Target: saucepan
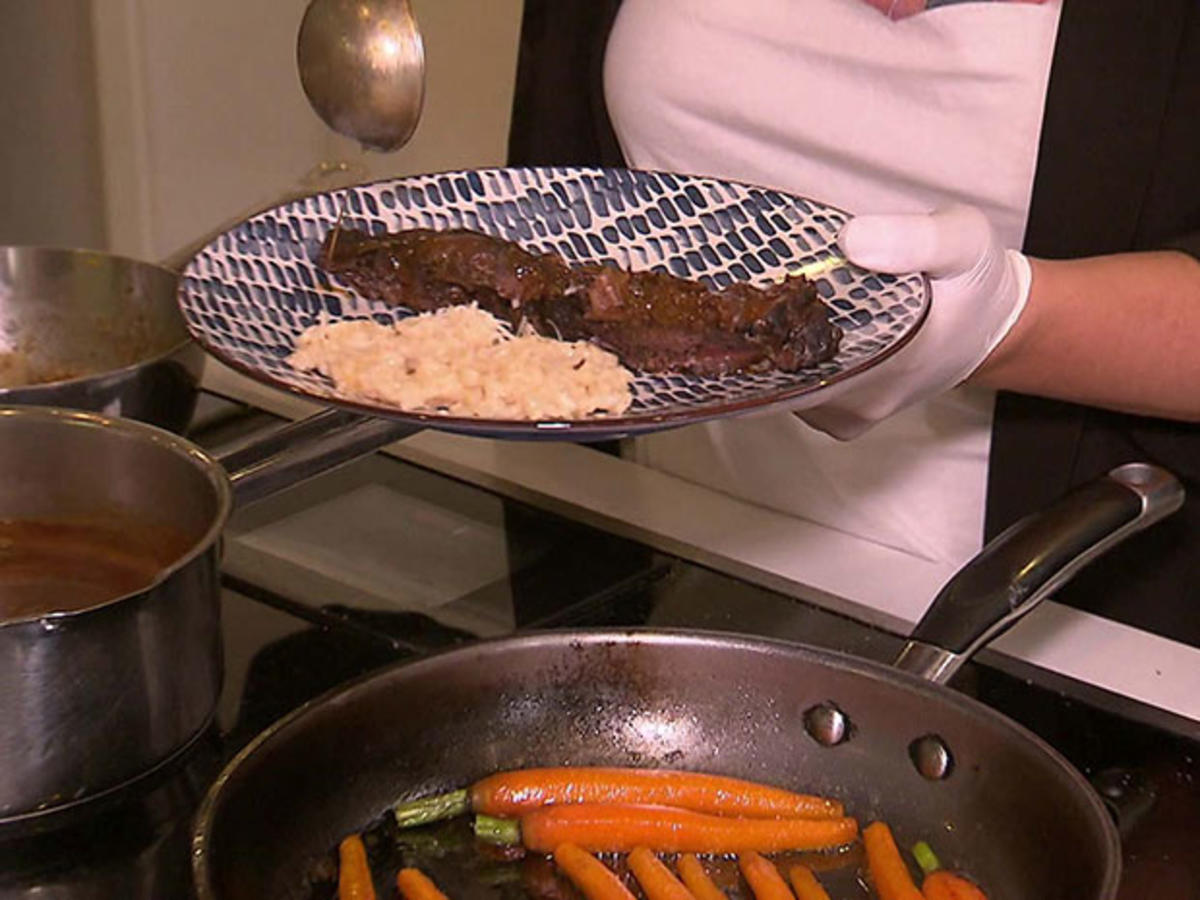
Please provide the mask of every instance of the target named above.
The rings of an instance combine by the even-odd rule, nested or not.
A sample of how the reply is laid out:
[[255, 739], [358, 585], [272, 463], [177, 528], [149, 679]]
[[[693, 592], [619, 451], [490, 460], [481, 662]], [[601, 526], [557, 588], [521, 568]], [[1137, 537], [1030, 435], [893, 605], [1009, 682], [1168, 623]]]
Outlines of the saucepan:
[[78, 249], [24, 246], [0, 247], [0, 405], [28, 404], [82, 409], [140, 420], [180, 433], [188, 425], [194, 409], [204, 358], [203, 350], [190, 338], [176, 302], [177, 273], [166, 268], [117, 255]]
[[[1087, 781], [1045, 743], [999, 713], [945, 686], [949, 677], [974, 650], [1122, 537], [1177, 509], [1183, 498], [1178, 482], [1162, 470], [1135, 463], [1115, 470], [999, 536], [945, 585], [893, 668], [808, 646], [729, 634], [658, 630], [545, 632], [480, 642], [382, 670], [306, 705], [269, 728], [232, 760], [210, 790], [198, 814], [193, 851], [195, 884], [201, 900], [318, 896], [329, 891], [329, 852], [344, 835], [377, 827], [392, 803], [460, 788], [496, 770], [554, 764], [687, 768], [749, 778], [838, 797], [859, 820], [886, 819], [902, 844], [927, 839], [946, 863], [967, 870], [997, 898], [1113, 899], [1121, 862], [1115, 825]], [[479, 877], [483, 867], [444, 849], [418, 857], [446, 893], [461, 900], [484, 900], [505, 890]], [[856, 866], [849, 865], [843, 896], [857, 895]]]
[[221, 531], [235, 503], [250, 501], [372, 451], [395, 437], [395, 423], [341, 427], [344, 414], [330, 413], [310, 423], [266, 432], [218, 461], [184, 438], [144, 423], [75, 410], [26, 406], [0, 408], [0, 468], [5, 476], [0, 495], [0, 685], [0, 833], [47, 829], [173, 764], [203, 735], [214, 714], [222, 677], [218, 571]]

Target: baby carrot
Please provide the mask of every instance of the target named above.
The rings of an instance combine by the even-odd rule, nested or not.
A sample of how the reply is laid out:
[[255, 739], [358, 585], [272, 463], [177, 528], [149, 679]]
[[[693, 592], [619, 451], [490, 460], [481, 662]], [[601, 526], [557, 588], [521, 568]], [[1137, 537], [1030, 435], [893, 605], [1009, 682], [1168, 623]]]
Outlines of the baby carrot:
[[944, 869], [940, 869], [925, 876], [922, 885], [921, 892], [925, 900], [987, 900], [986, 896], [978, 886], [964, 877]]
[[401, 868], [396, 877], [397, 889], [405, 900], [449, 900], [446, 896], [439, 890], [431, 879], [417, 868]]
[[693, 853], [684, 853], [678, 858], [677, 867], [683, 882], [697, 900], [727, 900], [725, 893], [721, 890], [707, 873], [698, 858]]
[[516, 815], [549, 803], [579, 802], [594, 803], [659, 804], [687, 808], [702, 812], [753, 817], [840, 817], [843, 811], [841, 804], [835, 801], [737, 778], [680, 770], [603, 767], [552, 767], [526, 769], [494, 774], [477, 782], [470, 789], [472, 809], [496, 816]]
[[889, 827], [884, 822], [876, 821], [865, 827], [862, 835], [870, 876], [880, 900], [923, 900], [921, 892], [917, 888], [906, 865], [899, 852]]
[[648, 900], [697, 900], [690, 891], [653, 852], [644, 846], [634, 848], [628, 855], [627, 862]]
[[930, 846], [926, 842], [922, 841], [913, 846], [913, 855], [925, 874], [921, 889], [922, 894], [926, 900], [987, 900], [986, 896], [978, 886], [964, 877], [941, 868], [939, 860]]
[[739, 855], [738, 860], [739, 867], [756, 900], [794, 900], [793, 894], [774, 864], [755, 851], [749, 851]]
[[841, 802], [747, 780], [692, 771], [619, 767], [542, 767], [499, 772], [479, 780], [468, 789], [396, 804], [393, 815], [402, 827], [419, 825], [471, 811], [495, 817], [517, 816], [542, 806], [559, 803], [606, 803], [670, 805], [707, 813], [746, 817], [791, 818], [839, 818], [845, 813]]
[[364, 844], [361, 837], [356, 834], [344, 838], [339, 845], [338, 896], [338, 900], [375, 900], [376, 896], [374, 889]]
[[716, 816], [668, 806], [603, 804], [562, 804], [542, 807], [519, 818], [519, 838], [530, 851], [549, 852], [561, 843], [573, 843], [593, 852], [628, 852], [641, 844], [660, 852], [734, 853], [752, 850], [767, 852], [825, 849], [850, 843], [857, 835], [857, 822], [851, 818], [821, 819], [771, 819]]
[[802, 864], [794, 864], [789, 869], [789, 877], [797, 900], [830, 900], [829, 895], [817, 879], [811, 868]]
[[582, 848], [570, 843], [563, 843], [553, 849], [554, 860], [570, 880], [588, 900], [635, 900], [634, 896], [616, 875], [599, 860]]

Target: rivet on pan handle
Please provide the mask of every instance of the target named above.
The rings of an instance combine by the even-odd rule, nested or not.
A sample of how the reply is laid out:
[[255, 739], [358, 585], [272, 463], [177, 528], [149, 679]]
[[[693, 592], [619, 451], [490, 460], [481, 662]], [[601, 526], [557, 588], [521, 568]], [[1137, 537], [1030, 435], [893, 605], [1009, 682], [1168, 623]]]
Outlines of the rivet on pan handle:
[[996, 537], [946, 583], [916, 627], [894, 665], [937, 683], [945, 683], [974, 652], [1004, 631], [1075, 575], [1081, 568], [1119, 542], [1181, 508], [1185, 490], [1174, 476], [1160, 468], [1140, 462], [1119, 466], [1098, 479], [1079, 486], [1046, 510], [1027, 516]]

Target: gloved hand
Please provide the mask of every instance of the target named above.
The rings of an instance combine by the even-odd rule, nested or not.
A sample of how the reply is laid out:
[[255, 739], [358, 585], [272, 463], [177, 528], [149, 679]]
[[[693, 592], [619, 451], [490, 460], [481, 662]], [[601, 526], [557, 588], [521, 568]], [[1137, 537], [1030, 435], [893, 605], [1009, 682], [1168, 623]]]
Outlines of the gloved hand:
[[849, 440], [901, 409], [949, 389], [964, 381], [985, 359], [1015, 324], [1028, 298], [1031, 280], [1029, 261], [1020, 252], [1004, 249], [984, 214], [973, 206], [953, 205], [928, 214], [862, 215], [846, 223], [838, 239], [846, 258], [867, 269], [894, 273], [925, 271], [931, 279], [932, 295], [930, 313], [913, 340], [891, 357], [866, 372], [824, 390], [818, 406], [794, 411], [804, 422], [839, 439]]

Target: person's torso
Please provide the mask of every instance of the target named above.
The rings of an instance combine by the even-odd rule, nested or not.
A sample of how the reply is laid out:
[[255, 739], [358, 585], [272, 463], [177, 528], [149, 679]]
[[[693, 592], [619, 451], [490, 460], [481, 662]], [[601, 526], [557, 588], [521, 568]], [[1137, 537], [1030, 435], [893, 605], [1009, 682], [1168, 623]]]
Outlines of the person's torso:
[[1027, 214], [1050, 60], [1060, 4], [968, 2], [939, 7], [895, 22], [858, 0], [624, 0], [609, 40], [605, 71], [605, 99], [625, 156], [632, 166], [719, 176], [766, 185], [821, 199], [852, 212], [921, 211], [954, 198], [983, 208], [1008, 244], [1019, 247]]
[[[861, 0], [624, 0], [608, 45], [604, 85], [610, 116], [629, 165], [729, 178], [790, 190], [854, 212], [923, 211], [948, 201], [970, 202], [984, 209], [1007, 242], [1019, 247], [1025, 226], [1060, 3], [957, 3], [893, 22]], [[992, 396], [984, 392], [960, 390], [896, 416], [851, 443], [834, 442], [786, 414], [736, 420], [656, 435], [637, 442], [637, 459], [660, 470], [928, 559], [961, 562], [981, 545]]]

